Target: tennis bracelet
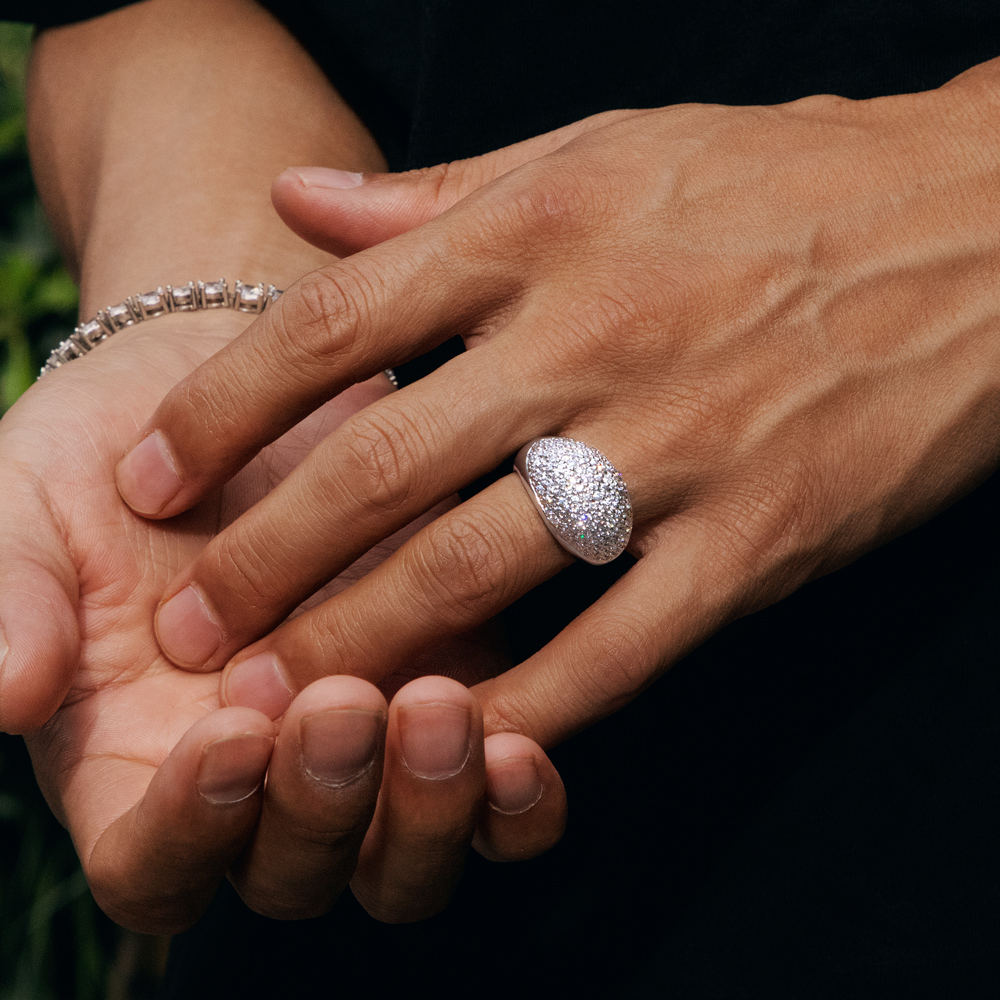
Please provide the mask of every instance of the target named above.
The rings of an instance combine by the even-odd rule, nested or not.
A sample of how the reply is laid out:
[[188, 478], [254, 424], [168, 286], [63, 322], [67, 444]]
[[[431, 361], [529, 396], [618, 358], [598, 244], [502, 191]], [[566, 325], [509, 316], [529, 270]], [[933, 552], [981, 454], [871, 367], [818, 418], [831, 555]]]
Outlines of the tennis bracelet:
[[61, 366], [86, 354], [99, 344], [123, 329], [144, 321], [171, 313], [212, 309], [232, 309], [246, 313], [261, 313], [282, 294], [273, 284], [249, 285], [237, 280], [232, 292], [224, 278], [213, 282], [191, 281], [184, 285], [159, 287], [154, 291], [128, 297], [124, 302], [104, 308], [92, 319], [77, 326], [69, 337], [53, 350], [39, 374], [39, 378]]

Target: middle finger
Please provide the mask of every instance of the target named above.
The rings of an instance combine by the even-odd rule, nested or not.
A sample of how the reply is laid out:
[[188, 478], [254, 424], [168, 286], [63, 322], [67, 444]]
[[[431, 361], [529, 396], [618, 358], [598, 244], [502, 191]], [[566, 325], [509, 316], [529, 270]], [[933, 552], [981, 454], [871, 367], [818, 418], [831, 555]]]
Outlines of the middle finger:
[[527, 440], [563, 425], [578, 401], [566, 398], [554, 406], [542, 378], [497, 379], [497, 373], [514, 369], [499, 338], [450, 362], [413, 386], [368, 406], [327, 437], [283, 483], [208, 545], [195, 563], [171, 584], [157, 613], [157, 634], [163, 651], [177, 664], [188, 669], [218, 669], [236, 652], [274, 627], [308, 596], [374, 545], [491, 469]]
[[375, 808], [381, 782], [388, 707], [382, 694], [369, 683], [350, 676], [323, 679], [302, 692], [286, 714], [272, 755], [260, 818], [255, 834], [229, 876], [246, 904], [257, 912], [273, 918], [297, 919], [324, 914], [348, 884]]
[[219, 689], [225, 704], [254, 708], [275, 718], [281, 715], [296, 692], [326, 674], [355, 674], [375, 683], [415, 662], [418, 656], [444, 637], [465, 632], [489, 620], [521, 596], [569, 564], [572, 558], [554, 541], [515, 475], [509, 475], [458, 507], [440, 516], [349, 589], [300, 614], [239, 654], [225, 669]]

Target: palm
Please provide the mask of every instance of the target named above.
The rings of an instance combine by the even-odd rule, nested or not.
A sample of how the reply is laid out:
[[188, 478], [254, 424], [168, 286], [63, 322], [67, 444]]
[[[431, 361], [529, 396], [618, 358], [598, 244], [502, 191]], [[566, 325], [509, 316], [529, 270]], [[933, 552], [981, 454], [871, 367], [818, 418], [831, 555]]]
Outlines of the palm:
[[161, 655], [153, 630], [153, 611], [169, 580], [200, 551], [209, 538], [278, 482], [316, 439], [354, 407], [344, 395], [289, 434], [220, 492], [183, 517], [157, 522], [136, 517], [118, 498], [112, 469], [160, 397], [223, 342], [215, 337], [188, 338], [168, 348], [144, 331], [134, 331], [120, 344], [112, 342], [84, 362], [77, 362], [40, 383], [8, 414], [0, 428], [0, 464], [7, 470], [0, 495], [0, 511], [7, 507], [6, 517], [30, 529], [37, 543], [61, 548], [77, 576], [80, 641], [79, 665], [64, 703], [47, 725], [28, 739], [38, 775], [50, 802], [73, 833], [80, 855], [86, 859], [102, 832], [139, 799], [155, 771], [184, 733], [199, 719], [218, 707], [218, 675], [180, 671]]

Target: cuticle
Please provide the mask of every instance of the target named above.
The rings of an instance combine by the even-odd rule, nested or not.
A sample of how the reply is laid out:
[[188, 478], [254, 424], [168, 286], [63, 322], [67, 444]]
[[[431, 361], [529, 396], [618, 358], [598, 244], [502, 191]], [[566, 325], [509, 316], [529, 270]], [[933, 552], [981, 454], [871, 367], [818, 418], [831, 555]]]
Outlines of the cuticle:
[[407, 763], [405, 757], [401, 756], [400, 761], [407, 772], [411, 774], [416, 778], [426, 781], [441, 781], [450, 779], [456, 776], [462, 772], [468, 764], [471, 757], [472, 747], [470, 738], [466, 755], [459, 767], [453, 771], [446, 774], [431, 776], [423, 775], [411, 769]]
[[300, 765], [304, 773], [308, 775], [311, 779], [324, 787], [332, 789], [339, 789], [347, 787], [358, 782], [368, 774], [374, 766], [378, 747], [366, 765], [359, 771], [346, 779], [335, 781], [325, 778], [317, 774], [305, 764], [304, 753], [300, 753]]
[[203, 792], [199, 789], [199, 793], [205, 801], [214, 806], [221, 807], [226, 807], [240, 804], [246, 801], [256, 794], [262, 787], [264, 781], [259, 781], [255, 787], [246, 795], [241, 798], [234, 800], [224, 800], [213, 798]]
[[491, 801], [488, 802], [490, 808], [499, 814], [509, 816], [514, 816], [521, 815], [533, 809], [541, 799], [544, 793], [544, 787], [540, 788], [536, 797], [530, 804], [523, 808], [518, 810], [506, 810], [502, 809]]

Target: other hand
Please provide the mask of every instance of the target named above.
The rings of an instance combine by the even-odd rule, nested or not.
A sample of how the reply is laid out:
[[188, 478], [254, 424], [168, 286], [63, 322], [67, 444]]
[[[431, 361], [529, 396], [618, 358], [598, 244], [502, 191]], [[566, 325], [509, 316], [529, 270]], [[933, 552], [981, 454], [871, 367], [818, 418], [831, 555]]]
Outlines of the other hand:
[[[674, 661], [729, 620], [762, 607], [929, 517], [990, 474], [1000, 446], [1000, 300], [996, 260], [998, 150], [992, 132], [998, 66], [987, 63], [937, 91], [861, 102], [819, 96], [772, 108], [687, 106], [609, 113], [485, 157], [401, 176], [286, 175], [277, 188], [278, 207], [301, 234], [340, 252], [383, 241], [303, 278], [270, 313], [168, 394], [117, 471], [121, 493], [136, 511], [171, 519], [227, 480], [270, 440], [350, 383], [462, 333], [470, 349], [429, 376], [346, 420], [276, 490], [217, 537], [167, 588], [157, 616], [160, 644], [174, 662], [194, 670], [226, 666], [222, 693], [232, 705], [246, 664], [267, 656], [293, 691], [327, 674], [351, 673], [376, 681], [439, 638], [485, 620], [568, 563], [512, 475], [432, 522], [357, 585], [276, 629], [291, 608], [373, 544], [544, 434], [568, 435], [601, 449], [623, 473], [635, 505], [634, 568], [536, 656], [479, 686], [488, 731], [518, 731], [547, 746], [621, 706]], [[215, 642], [198, 645], [178, 625], [177, 609], [195, 593]], [[134, 470], [165, 455], [156, 484], [148, 489]]]

